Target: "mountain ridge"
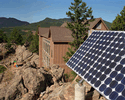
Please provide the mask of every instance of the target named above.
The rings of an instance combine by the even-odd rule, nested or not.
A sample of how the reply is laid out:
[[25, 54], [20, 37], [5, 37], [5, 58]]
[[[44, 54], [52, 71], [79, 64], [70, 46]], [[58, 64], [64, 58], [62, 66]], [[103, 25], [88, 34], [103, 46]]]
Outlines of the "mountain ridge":
[[13, 27], [17, 26], [28, 25], [29, 23], [29, 22], [18, 20], [19, 19], [9, 17], [9, 18], [4, 17], [0, 17], [0, 28], [5, 27]]

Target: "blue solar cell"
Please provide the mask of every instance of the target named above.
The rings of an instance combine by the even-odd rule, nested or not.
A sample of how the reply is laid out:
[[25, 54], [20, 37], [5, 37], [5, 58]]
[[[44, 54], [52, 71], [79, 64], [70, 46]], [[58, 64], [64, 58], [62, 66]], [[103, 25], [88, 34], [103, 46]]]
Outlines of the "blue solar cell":
[[101, 72], [99, 72], [96, 74], [96, 78], [99, 78], [101, 74]]
[[97, 79], [95, 78], [94, 77], [91, 81], [92, 85], [93, 84], [95, 83]]
[[114, 54], [118, 54], [120, 51], [118, 48], [114, 53]]
[[121, 73], [124, 74], [125, 74], [125, 66], [123, 69], [122, 67]]
[[125, 85], [125, 77], [124, 77], [121, 82], [121, 83]]
[[100, 80], [96, 81], [97, 82], [93, 85], [96, 87], [99, 87], [97, 86], [101, 85], [101, 81]]
[[111, 78], [113, 78], [117, 75], [117, 71], [113, 71], [110, 75]]
[[111, 83], [112, 79], [113, 78], [107, 78], [105, 81], [106, 86], [107, 85]]
[[108, 60], [105, 59], [104, 58], [101, 62], [101, 64], [103, 64]]
[[114, 81], [111, 82], [110, 85], [111, 88], [115, 88], [117, 86], [118, 82], [114, 80]]
[[125, 58], [123, 59], [122, 59], [120, 63], [123, 64], [125, 64]]
[[98, 78], [102, 81], [106, 78], [106, 75], [104, 74], [100, 76], [102, 77]]
[[116, 92], [112, 92], [109, 96], [109, 97], [111, 100], [115, 100], [118, 96], [118, 93]]
[[100, 91], [104, 91], [106, 89], [106, 85], [104, 84], [102, 84], [99, 89]]
[[123, 65], [117, 65], [115, 69], [116, 71], [120, 71], [123, 67]]
[[118, 81], [119, 81], [123, 78], [123, 74], [119, 74], [114, 78]]
[[125, 54], [125, 50], [122, 50], [119, 54], [120, 56], [124, 56]]
[[111, 72], [111, 68], [107, 68], [104, 73], [107, 74], [109, 74]]
[[109, 62], [108, 60], [105, 64], [105, 66], [109, 66], [111, 63], [110, 59]]
[[104, 96], [109, 100], [125, 100], [125, 86], [124, 88], [125, 82], [125, 66], [124, 68], [125, 62], [125, 32], [115, 32], [111, 31], [105, 32], [94, 31], [88, 38], [81, 46], [76, 52], [70, 59], [67, 63], [68, 66], [79, 75], [86, 81], [96, 89]]
[[92, 73], [92, 75], [95, 75], [97, 72], [97, 70], [94, 70]]
[[112, 68], [114, 68], [116, 65], [116, 63], [114, 62], [112, 62], [109, 67]]
[[115, 59], [116, 55], [111, 55], [109, 59], [111, 60]]
[[91, 75], [86, 79], [89, 81], [94, 77]]
[[99, 69], [103, 66], [100, 64], [99, 64], [96, 69], [100, 70]]
[[116, 88], [114, 89], [118, 92], [122, 92], [124, 88], [124, 85], [122, 84], [118, 84]]
[[125, 98], [125, 88], [122, 92], [122, 94]]
[[114, 60], [115, 62], [119, 62], [121, 59], [120, 55], [119, 57], [118, 55]]
[[125, 100], [125, 98], [123, 96], [119, 96], [116, 100]]
[[112, 91], [112, 89], [110, 88], [106, 88], [104, 92], [104, 93], [106, 96], [109, 95]]
[[88, 73], [84, 76], [85, 80], [88, 76], [89, 78], [89, 73]]
[[119, 47], [120, 43], [116, 43], [114, 46], [114, 48], [115, 48]]
[[111, 54], [107, 54], [106, 57], [106, 58], [110, 58]]
[[99, 70], [102, 72], [106, 70], [106, 66], [104, 66]]

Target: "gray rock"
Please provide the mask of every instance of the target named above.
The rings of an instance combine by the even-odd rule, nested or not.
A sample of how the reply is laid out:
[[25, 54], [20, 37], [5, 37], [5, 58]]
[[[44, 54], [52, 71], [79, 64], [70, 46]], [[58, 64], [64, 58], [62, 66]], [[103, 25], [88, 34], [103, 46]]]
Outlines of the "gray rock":
[[0, 76], [0, 84], [2, 80], [3, 79], [4, 73], [1, 73]]
[[57, 81], [58, 79], [59, 81], [60, 77], [61, 79], [64, 73], [64, 69], [62, 68], [55, 69], [57, 68], [54, 69], [53, 67], [51, 70], [53, 77], [55, 77]]
[[16, 55], [19, 54], [23, 54], [23, 53], [26, 49], [26, 47], [24, 46], [19, 45], [16, 50]]
[[27, 93], [24, 95], [23, 96], [20, 100], [34, 100], [36, 99], [33, 99], [34, 95], [35, 94]]
[[38, 55], [35, 53], [33, 53], [33, 57], [30, 62], [31, 62], [32, 66], [34, 63], [38, 66], [39, 66], [39, 55]]
[[22, 70], [22, 74], [24, 81], [25, 88], [26, 87], [29, 91], [29, 93], [33, 94], [31, 93], [35, 94], [39, 94], [40, 92], [45, 90], [45, 84], [46, 86], [45, 82], [46, 84], [45, 79], [45, 78], [43, 74], [38, 71], [40, 69], [31, 68], [27, 68], [24, 70]]
[[7, 84], [8, 83], [4, 82], [0, 84], [0, 100], [5, 100], [6, 93], [7, 89]]
[[32, 52], [28, 51], [30, 50], [25, 50], [23, 53], [23, 60], [25, 60], [31, 56], [32, 56]]
[[5, 100], [16, 100], [14, 99], [19, 100], [21, 99], [19, 98], [23, 97], [21, 96], [27, 93], [27, 89], [25, 88], [23, 84], [23, 80], [21, 76], [20, 75], [16, 75], [11, 81], [9, 85], [8, 86], [7, 92], [6, 93]]

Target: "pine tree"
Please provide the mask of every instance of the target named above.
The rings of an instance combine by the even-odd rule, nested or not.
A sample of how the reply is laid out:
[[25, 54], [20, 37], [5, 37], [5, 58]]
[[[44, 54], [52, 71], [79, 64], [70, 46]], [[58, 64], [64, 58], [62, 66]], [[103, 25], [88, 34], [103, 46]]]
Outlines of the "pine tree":
[[3, 30], [0, 30], [0, 43], [5, 42], [7, 42], [7, 38], [6, 33], [5, 35]]
[[37, 28], [35, 35], [34, 34], [33, 39], [30, 44], [29, 50], [32, 52], [40, 53], [39, 52], [39, 37], [37, 33], [38, 33], [38, 27], [41, 25], [38, 25]]
[[22, 43], [23, 39], [20, 33], [20, 32], [21, 31], [16, 28], [14, 28], [11, 33], [10, 39], [11, 43], [15, 43], [19, 45], [20, 45], [24, 44]]
[[[71, 7], [70, 5], [69, 10], [72, 10], [67, 12], [66, 13], [66, 14], [69, 18], [70, 16], [71, 22], [67, 22], [67, 28], [71, 30], [72, 32], [72, 36], [74, 39], [73, 41], [69, 43], [71, 47], [72, 48], [68, 48], [68, 51], [64, 57], [63, 57], [65, 62], [67, 62], [70, 56], [71, 57], [74, 53], [85, 40], [86, 40], [88, 33], [89, 28], [86, 27], [89, 26], [89, 21], [93, 21], [92, 10], [91, 6], [89, 9], [85, 2], [82, 2], [82, 0], [74, 0], [74, 3], [71, 2]], [[85, 22], [84, 24], [82, 23]]]
[[118, 30], [125, 31], [125, 5], [123, 9], [120, 13], [120, 15], [118, 14], [113, 22], [111, 26], [111, 30]]

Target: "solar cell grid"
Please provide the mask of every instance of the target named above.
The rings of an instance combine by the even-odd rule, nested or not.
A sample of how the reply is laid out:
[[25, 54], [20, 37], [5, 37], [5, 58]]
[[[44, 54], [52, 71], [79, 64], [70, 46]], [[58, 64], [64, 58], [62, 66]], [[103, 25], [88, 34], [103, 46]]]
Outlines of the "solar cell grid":
[[[71, 68], [74, 71], [92, 86], [104, 96], [108, 99], [113, 100], [125, 100], [125, 86], [124, 88], [125, 82], [125, 32], [111, 31], [94, 31], [90, 36], [81, 46], [76, 52], [70, 59], [67, 63], [67, 66]], [[78, 54], [83, 56], [77, 56]], [[91, 48], [90, 46], [91, 43]]]

